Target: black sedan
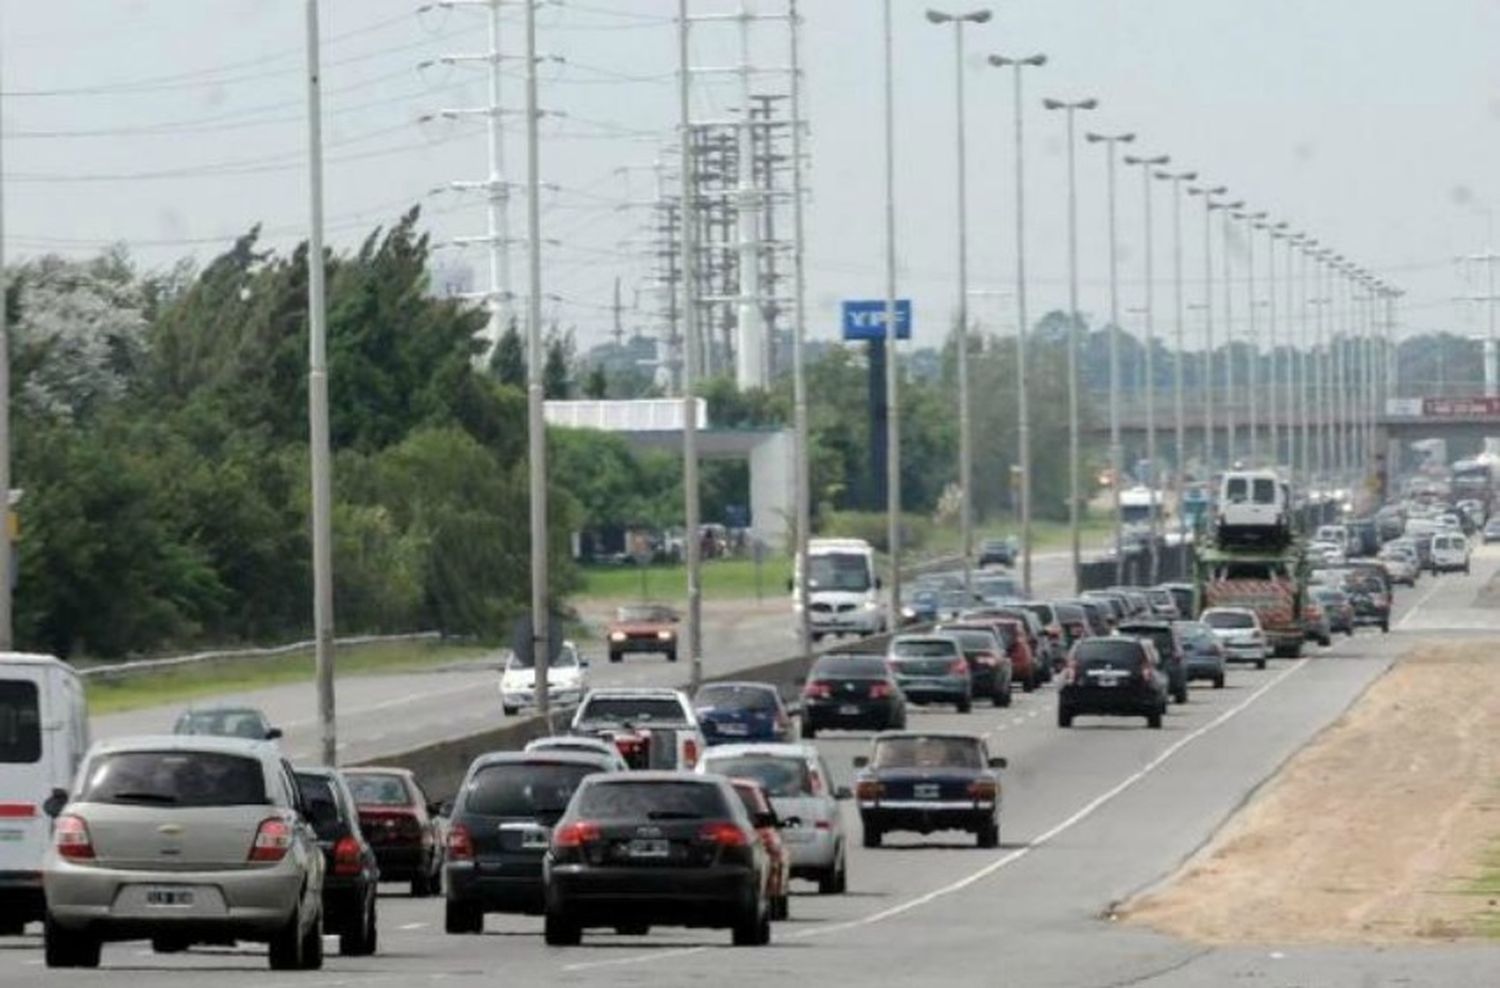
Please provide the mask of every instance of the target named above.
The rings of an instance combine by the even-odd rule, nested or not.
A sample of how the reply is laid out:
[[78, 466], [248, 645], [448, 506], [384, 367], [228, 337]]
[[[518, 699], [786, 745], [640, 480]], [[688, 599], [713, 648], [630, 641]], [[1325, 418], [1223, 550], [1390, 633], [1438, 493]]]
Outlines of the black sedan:
[[951, 829], [975, 833], [979, 847], [992, 848], [998, 846], [1001, 788], [997, 771], [1007, 765], [1004, 758], [992, 758], [983, 739], [970, 734], [930, 732], [885, 732], [875, 739], [870, 756], [855, 758], [857, 774], [855, 792], [863, 827], [863, 846], [880, 847], [885, 832], [906, 831], [927, 834]]
[[1168, 688], [1175, 703], [1186, 703], [1188, 696], [1188, 677], [1185, 659], [1185, 650], [1178, 631], [1171, 620], [1156, 621], [1132, 620], [1121, 624], [1117, 629], [1117, 635], [1147, 639], [1153, 644], [1161, 664], [1161, 671], [1167, 678]]
[[326, 932], [339, 935], [340, 953], [345, 956], [367, 956], [376, 953], [378, 940], [377, 893], [380, 874], [374, 851], [361, 832], [354, 800], [342, 776], [335, 770], [324, 768], [296, 769], [296, 779], [309, 821], [315, 832], [325, 860], [323, 888], [323, 924]]
[[774, 820], [752, 820], [728, 779], [721, 776], [654, 771], [592, 775], [583, 781], [553, 832], [544, 865], [546, 907], [544, 939], [550, 946], [578, 945], [585, 927], [609, 927], [627, 934], [644, 934], [654, 925], [731, 929], [735, 946], [762, 946], [770, 941], [771, 864], [756, 827], [774, 825]]
[[1058, 725], [1068, 729], [1079, 714], [1144, 717], [1150, 728], [1160, 729], [1168, 704], [1167, 679], [1159, 670], [1155, 648], [1148, 639], [1115, 637], [1087, 639], [1076, 646], [1065, 670], [1058, 703]]
[[905, 699], [882, 655], [843, 653], [827, 653], [817, 658], [802, 691], [801, 732], [804, 738], [813, 739], [818, 731], [832, 729], [875, 730], [902, 729], [906, 726], [906, 708]]

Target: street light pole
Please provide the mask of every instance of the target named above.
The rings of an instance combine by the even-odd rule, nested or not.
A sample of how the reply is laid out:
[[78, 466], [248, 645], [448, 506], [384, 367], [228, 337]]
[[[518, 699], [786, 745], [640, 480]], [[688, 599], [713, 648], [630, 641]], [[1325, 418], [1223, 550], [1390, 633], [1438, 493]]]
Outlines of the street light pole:
[[812, 650], [807, 562], [811, 520], [808, 401], [805, 368], [806, 317], [802, 91], [799, 0], [788, 0], [790, 36], [792, 138], [791, 143], [793, 192], [794, 266], [793, 382], [795, 451], [794, 455], [795, 527], [795, 547], [799, 652], [810, 659]]
[[1185, 517], [1182, 511], [1183, 485], [1187, 462], [1184, 409], [1184, 361], [1186, 352], [1184, 315], [1181, 211], [1183, 182], [1196, 180], [1198, 173], [1191, 171], [1173, 173], [1158, 171], [1155, 177], [1171, 182], [1173, 195], [1173, 221], [1174, 241], [1173, 256], [1175, 328], [1175, 350], [1173, 363], [1174, 387], [1175, 462], [1173, 493], [1178, 519], [1179, 534], [1185, 532]]
[[1233, 311], [1233, 289], [1231, 256], [1232, 218], [1235, 212], [1244, 207], [1244, 200], [1231, 203], [1216, 204], [1214, 208], [1223, 210], [1222, 225], [1223, 251], [1224, 317], [1226, 349], [1225, 360], [1225, 387], [1224, 392], [1226, 423], [1226, 465], [1232, 469], [1236, 462], [1238, 417], [1234, 404], [1235, 388], [1235, 331]]
[[964, 28], [966, 24], [982, 24], [991, 20], [991, 11], [983, 9], [955, 15], [929, 9], [925, 15], [932, 24], [953, 24], [956, 100], [958, 272], [958, 304], [956, 346], [956, 366], [958, 381], [960, 524], [963, 580], [965, 591], [972, 592], [973, 531], [972, 490], [972, 426], [968, 367], [969, 331], [967, 302], [968, 284], [966, 126], [964, 72]]
[[[3, 509], [6, 513], [4, 529], [0, 531], [0, 611], [0, 651], [10, 651], [14, 648], [12, 584], [18, 564], [11, 538], [9, 493], [11, 484], [10, 384], [9, 327], [7, 318], [4, 237], [4, 197], [3, 162], [0, 162], [0, 496], [4, 497]], [[3, 103], [3, 85], [0, 85], [0, 103]], [[0, 43], [4, 37], [3, 29], [0, 29]]]
[[691, 54], [688, 0], [678, 0], [680, 191], [681, 252], [683, 341], [682, 406], [683, 425], [682, 446], [685, 537], [684, 546], [688, 596], [687, 633], [692, 685], [696, 690], [702, 679], [701, 565], [699, 465], [698, 461], [696, 381], [699, 373], [697, 203], [691, 115]]
[[1144, 319], [1145, 341], [1145, 421], [1147, 445], [1147, 460], [1150, 465], [1148, 494], [1150, 533], [1149, 552], [1151, 585], [1158, 581], [1159, 565], [1158, 541], [1160, 534], [1159, 516], [1160, 474], [1157, 452], [1154, 398], [1156, 389], [1154, 359], [1155, 340], [1153, 303], [1154, 299], [1152, 180], [1152, 169], [1170, 164], [1170, 157], [1164, 154], [1152, 157], [1124, 156], [1126, 166], [1140, 166], [1142, 178], [1144, 233]]
[[337, 765], [331, 515], [331, 458], [327, 362], [326, 275], [323, 242], [324, 222], [319, 15], [318, 0], [306, 0], [306, 67], [308, 83], [308, 161], [310, 217], [308, 257], [309, 351], [309, 413], [315, 658], [321, 762], [330, 767]]
[[1076, 591], [1080, 588], [1081, 558], [1080, 518], [1081, 504], [1081, 467], [1079, 381], [1079, 329], [1077, 241], [1076, 148], [1075, 114], [1079, 110], [1091, 111], [1099, 105], [1095, 98], [1067, 101], [1048, 98], [1043, 101], [1044, 109], [1065, 111], [1066, 121], [1068, 208], [1068, 270], [1069, 322], [1067, 344], [1069, 427], [1069, 511], [1072, 572]]
[[1015, 209], [1017, 334], [1018, 458], [1021, 469], [1020, 490], [1022, 560], [1022, 587], [1029, 592], [1032, 584], [1033, 541], [1032, 522], [1032, 470], [1030, 412], [1027, 376], [1027, 340], [1029, 332], [1026, 287], [1024, 204], [1024, 178], [1022, 77], [1024, 67], [1039, 67], [1046, 64], [1046, 55], [1038, 54], [1022, 58], [991, 55], [987, 61], [994, 67], [1012, 67], [1014, 72], [1013, 105], [1015, 140]]
[[1189, 187], [1188, 194], [1201, 196], [1204, 203], [1203, 238], [1204, 291], [1202, 304], [1205, 322], [1205, 338], [1200, 387], [1203, 402], [1202, 411], [1204, 442], [1204, 463], [1205, 479], [1211, 479], [1214, 471], [1214, 414], [1213, 410], [1214, 344], [1212, 309], [1213, 293], [1212, 235], [1211, 215], [1218, 205], [1213, 199], [1227, 192], [1227, 186], [1215, 186]]
[[886, 288], [885, 311], [887, 432], [887, 531], [891, 573], [887, 627], [892, 630], [901, 627], [901, 513], [899, 420], [898, 330], [896, 316], [896, 224], [895, 199], [894, 75], [892, 0], [883, 0], [885, 219], [885, 272]]
[[1109, 367], [1110, 461], [1113, 508], [1116, 583], [1122, 583], [1124, 576], [1122, 481], [1124, 465], [1121, 435], [1118, 277], [1115, 191], [1116, 153], [1117, 145], [1131, 143], [1134, 139], [1134, 133], [1102, 134], [1089, 132], [1085, 136], [1088, 143], [1104, 143], [1107, 151], [1109, 281], [1110, 285]]
[[1267, 232], [1267, 263], [1268, 365], [1267, 370], [1269, 379], [1266, 391], [1266, 418], [1269, 437], [1269, 464], [1274, 470], [1281, 466], [1278, 417], [1286, 406], [1287, 397], [1277, 402], [1278, 369], [1276, 287], [1276, 258], [1275, 245], [1289, 224], [1283, 222], [1277, 223], [1261, 222], [1256, 227]]

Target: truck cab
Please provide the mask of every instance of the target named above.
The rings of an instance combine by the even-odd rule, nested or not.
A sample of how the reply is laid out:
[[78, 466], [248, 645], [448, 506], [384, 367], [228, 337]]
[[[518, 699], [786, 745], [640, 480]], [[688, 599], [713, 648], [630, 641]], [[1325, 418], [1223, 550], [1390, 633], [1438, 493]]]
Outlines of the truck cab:
[[[793, 572], [800, 574], [805, 570], [808, 586], [809, 623], [814, 641], [829, 635], [871, 636], [885, 630], [886, 620], [881, 598], [882, 583], [876, 572], [874, 548], [867, 542], [859, 539], [813, 539], [809, 541], [806, 566], [798, 565]], [[799, 575], [793, 578], [792, 594], [794, 610], [800, 606], [797, 582]]]

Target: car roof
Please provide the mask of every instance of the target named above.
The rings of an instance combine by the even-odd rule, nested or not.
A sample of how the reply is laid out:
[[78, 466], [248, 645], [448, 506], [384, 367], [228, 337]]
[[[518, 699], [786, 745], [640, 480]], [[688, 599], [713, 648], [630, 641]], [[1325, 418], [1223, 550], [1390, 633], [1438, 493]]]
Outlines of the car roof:
[[717, 688], [727, 688], [752, 690], [775, 693], [779, 694], [777, 688], [774, 684], [752, 681], [730, 681], [712, 681], [703, 683], [700, 689]]
[[93, 750], [97, 753], [110, 753], [132, 751], [159, 751], [210, 752], [246, 755], [280, 757], [280, 749], [271, 741], [211, 735], [152, 734], [120, 737], [95, 742]]
[[408, 778], [415, 778], [414, 773], [410, 770], [405, 768], [392, 766], [376, 766], [362, 765], [348, 767], [343, 770], [346, 775], [365, 774], [369, 775], [378, 774], [391, 774], [398, 775]]
[[879, 732], [872, 740], [876, 742], [886, 740], [916, 738], [936, 738], [966, 740], [978, 742], [983, 742], [984, 738], [978, 734], [956, 731], [926, 730], [896, 730]]
[[596, 767], [602, 764], [613, 764], [614, 760], [603, 751], [553, 750], [511, 751], [491, 752], [478, 756], [470, 766], [470, 771], [495, 765], [516, 764], [568, 764], [591, 767]]
[[1216, 606], [1204, 610], [1203, 614], [1218, 613], [1227, 613], [1248, 614], [1253, 616], [1257, 613], [1250, 608], [1230, 606]]
[[717, 782], [727, 782], [726, 777], [713, 773], [699, 773], [670, 770], [634, 770], [636, 771], [604, 774], [589, 777], [588, 784], [617, 784], [631, 782], [664, 783], [669, 782], [684, 782], [701, 783], [706, 781]]
[[70, 671], [74, 671], [72, 666], [53, 656], [40, 653], [14, 652], [0, 652], [0, 665], [26, 665], [59, 667]]
[[609, 697], [648, 697], [682, 699], [685, 694], [680, 690], [672, 688], [656, 687], [597, 687], [589, 689], [588, 698]]
[[1130, 619], [1121, 623], [1116, 630], [1141, 629], [1153, 629], [1157, 630], [1170, 629], [1173, 622], [1165, 619]]
[[763, 756], [767, 757], [817, 759], [818, 753], [811, 746], [793, 743], [738, 743], [716, 745], [709, 748], [703, 755], [703, 759], [707, 761], [722, 757], [748, 757]]
[[266, 716], [260, 708], [249, 705], [229, 703], [209, 703], [207, 704], [191, 704], [184, 710], [184, 714], [211, 713], [253, 713], [266, 720]]

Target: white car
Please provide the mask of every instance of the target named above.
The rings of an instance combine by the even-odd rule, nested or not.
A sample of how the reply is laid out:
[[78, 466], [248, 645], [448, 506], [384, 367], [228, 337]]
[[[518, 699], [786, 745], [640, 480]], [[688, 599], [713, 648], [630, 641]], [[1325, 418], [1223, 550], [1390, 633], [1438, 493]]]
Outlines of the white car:
[[1329, 541], [1314, 541], [1309, 543], [1307, 551], [1310, 558], [1314, 561], [1326, 566], [1334, 566], [1343, 565], [1346, 561], [1346, 552], [1343, 544]]
[[1225, 649], [1227, 661], [1255, 662], [1258, 668], [1264, 668], [1271, 651], [1256, 612], [1245, 608], [1220, 607], [1206, 609], [1198, 620], [1208, 626]]
[[1419, 573], [1419, 562], [1414, 550], [1387, 545], [1381, 552], [1378, 558], [1393, 583], [1415, 586]]
[[1469, 544], [1467, 538], [1458, 532], [1443, 532], [1434, 536], [1432, 543], [1432, 567], [1435, 572], [1455, 571], [1470, 572]]
[[833, 777], [814, 744], [762, 743], [720, 745], [706, 751], [697, 771], [755, 780], [763, 785], [782, 824], [781, 836], [790, 856], [791, 877], [817, 881], [820, 894], [840, 894], [847, 890], [847, 841], [839, 801], [850, 798], [849, 790], [834, 785]]
[[[576, 706], [588, 688], [588, 665], [571, 641], [564, 641], [557, 657], [548, 667], [548, 690], [551, 703], [560, 706]], [[528, 707], [535, 706], [535, 683], [536, 671], [533, 665], [512, 654], [508, 659], [501, 676], [499, 687], [503, 712], [507, 715], [513, 715]]]
[[629, 767], [615, 746], [601, 739], [566, 735], [538, 737], [527, 743], [523, 750], [527, 752], [558, 752], [592, 754], [610, 759], [615, 771], [628, 771]]

